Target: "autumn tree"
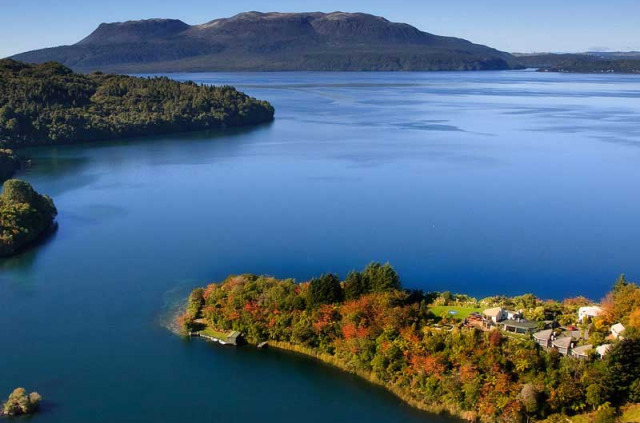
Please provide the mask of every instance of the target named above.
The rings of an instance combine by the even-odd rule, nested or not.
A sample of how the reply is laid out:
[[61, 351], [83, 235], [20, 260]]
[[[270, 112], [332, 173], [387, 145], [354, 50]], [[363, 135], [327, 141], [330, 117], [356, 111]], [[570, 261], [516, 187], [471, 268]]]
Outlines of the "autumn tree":
[[15, 389], [9, 396], [3, 406], [4, 415], [13, 416], [33, 414], [39, 408], [42, 398], [37, 392], [28, 393], [25, 389], [20, 387]]

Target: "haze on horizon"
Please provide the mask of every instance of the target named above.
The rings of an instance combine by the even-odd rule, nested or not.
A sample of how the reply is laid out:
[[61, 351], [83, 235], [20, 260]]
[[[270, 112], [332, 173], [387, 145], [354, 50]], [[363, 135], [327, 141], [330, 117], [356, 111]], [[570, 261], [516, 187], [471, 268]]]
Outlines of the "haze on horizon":
[[382, 16], [392, 21], [408, 23], [423, 31], [441, 35], [460, 37], [509, 52], [548, 52], [621, 51], [640, 50], [640, 30], [636, 20], [640, 13], [640, 2], [633, 0], [612, 0], [606, 3], [599, 0], [566, 1], [542, 0], [535, 2], [515, 2], [511, 0], [454, 0], [447, 2], [416, 0], [397, 0], [393, 2], [377, 0], [325, 0], [316, 3], [287, 0], [272, 0], [267, 7], [261, 0], [238, 0], [226, 3], [214, 3], [209, 0], [182, 0], [176, 3], [151, 0], [114, 0], [97, 3], [80, 0], [0, 0], [0, 58], [30, 50], [76, 43], [95, 29], [100, 23], [153, 18], [176, 18], [193, 25], [251, 10], [287, 12], [331, 11], [362, 12]]

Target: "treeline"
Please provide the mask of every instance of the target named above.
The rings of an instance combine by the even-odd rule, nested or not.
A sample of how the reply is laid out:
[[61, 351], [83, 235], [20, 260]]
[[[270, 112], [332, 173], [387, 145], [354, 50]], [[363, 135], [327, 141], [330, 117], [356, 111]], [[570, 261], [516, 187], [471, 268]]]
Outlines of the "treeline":
[[24, 146], [40, 144], [74, 143], [97, 140], [258, 124], [273, 119], [274, 109], [268, 102], [256, 100], [228, 86], [218, 87], [199, 85], [192, 82], [180, 83], [164, 77], [143, 78], [95, 73], [88, 75], [77, 74], [60, 64], [51, 62], [39, 65], [32, 65], [5, 59], [0, 61], [0, 146]]
[[541, 69], [538, 71], [545, 72], [585, 73], [621, 73], [636, 74], [640, 73], [640, 60], [634, 59], [606, 60], [580, 59], [575, 59], [559, 63], [550, 67]]
[[3, 185], [3, 190], [0, 196], [0, 257], [12, 255], [28, 246], [54, 227], [54, 222], [57, 212], [55, 205], [49, 196], [38, 194], [29, 183], [19, 180], [12, 179], [7, 181]]
[[[250, 343], [272, 341], [319, 357], [383, 384], [411, 404], [432, 411], [447, 411], [471, 420], [517, 422], [596, 410], [602, 421], [614, 419], [616, 407], [626, 403], [640, 401], [640, 322], [620, 315], [628, 325], [625, 339], [614, 343], [604, 360], [581, 360], [545, 351], [532, 340], [524, 337], [509, 337], [497, 330], [488, 331], [456, 325], [450, 332], [434, 324], [439, 319], [429, 311], [429, 302], [439, 297], [402, 289], [397, 273], [390, 266], [373, 263], [361, 272], [351, 272], [343, 282], [335, 275], [325, 275], [305, 283], [252, 275], [232, 276], [223, 282], [194, 290], [189, 299], [187, 311], [178, 319], [186, 331], [196, 330], [201, 317], [212, 327], [220, 331], [236, 330], [242, 332]], [[618, 313], [637, 313], [640, 308], [640, 287], [627, 281], [617, 286], [608, 298], [613, 302], [626, 302], [610, 307]], [[517, 302], [528, 302], [526, 296]]]

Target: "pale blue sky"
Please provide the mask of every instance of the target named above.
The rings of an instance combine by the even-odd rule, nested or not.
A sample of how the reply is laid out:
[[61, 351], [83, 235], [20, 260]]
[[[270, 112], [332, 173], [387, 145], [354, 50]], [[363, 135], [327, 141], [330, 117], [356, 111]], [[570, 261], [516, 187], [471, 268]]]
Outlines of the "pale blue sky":
[[231, 1], [199, 0], [0, 0], [0, 57], [32, 49], [75, 43], [91, 32], [99, 23], [148, 18], [178, 18], [190, 24], [196, 24], [250, 10], [267, 11], [360, 11], [383, 16], [394, 21], [409, 23], [424, 31], [442, 35], [456, 36], [511, 52], [554, 51], [583, 51], [595, 49], [640, 50], [640, 0], [437, 0], [307, 0], [303, 1], [283, 0], [235, 0]]

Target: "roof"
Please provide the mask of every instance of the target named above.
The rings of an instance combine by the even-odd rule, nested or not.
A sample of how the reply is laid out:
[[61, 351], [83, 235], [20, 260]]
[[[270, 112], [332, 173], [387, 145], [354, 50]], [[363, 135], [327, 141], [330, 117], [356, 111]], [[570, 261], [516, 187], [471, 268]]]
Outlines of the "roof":
[[601, 307], [597, 306], [584, 306], [586, 307], [581, 307], [577, 310], [579, 314], [584, 314], [592, 316], [596, 316], [602, 312], [602, 311]]
[[603, 344], [605, 345], [598, 346], [596, 349], [597, 353], [601, 356], [603, 356], [608, 352], [612, 345], [610, 344]]
[[533, 335], [534, 338], [544, 340], [549, 340], [553, 331], [552, 329], [547, 329], [549, 330], [544, 330], [537, 332], [536, 331]]
[[488, 309], [487, 309], [483, 311], [483, 314], [490, 317], [496, 317], [501, 314], [502, 314], [503, 309], [500, 307], [496, 307]]
[[571, 330], [570, 332], [570, 336], [574, 339], [581, 339], [582, 337], [582, 331], [578, 330]]
[[579, 346], [572, 349], [572, 354], [575, 355], [583, 356], [587, 356], [589, 351], [593, 350], [593, 346], [591, 345], [582, 345], [584, 346]]
[[559, 348], [569, 348], [571, 344], [572, 340], [572, 338], [568, 336], [562, 336], [553, 341], [552, 340], [552, 345]]
[[528, 329], [532, 329], [537, 327], [537, 322], [524, 320], [520, 320], [520, 321], [512, 319], [508, 319], [501, 322], [500, 323], [504, 325], [519, 328]]
[[618, 324], [614, 324], [611, 328], [611, 330], [617, 332], [617, 333], [621, 333], [625, 331], [625, 327], [620, 323], [616, 323]]

